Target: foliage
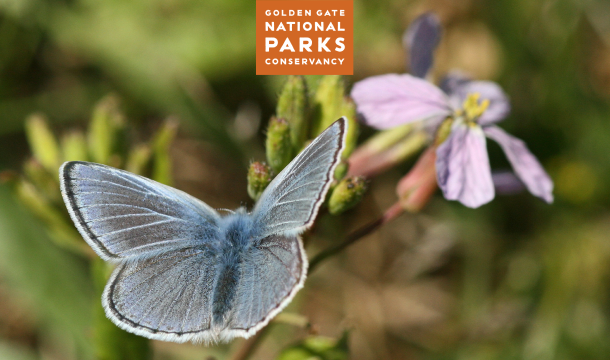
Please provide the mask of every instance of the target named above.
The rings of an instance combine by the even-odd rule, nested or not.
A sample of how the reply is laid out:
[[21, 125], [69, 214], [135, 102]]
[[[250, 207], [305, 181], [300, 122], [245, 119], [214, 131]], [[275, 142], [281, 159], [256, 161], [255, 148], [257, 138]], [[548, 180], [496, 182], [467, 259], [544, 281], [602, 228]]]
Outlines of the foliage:
[[[456, 67], [476, 78], [498, 81], [511, 100], [512, 114], [504, 123], [508, 131], [525, 141], [555, 182], [555, 205], [549, 206], [528, 195], [503, 194], [477, 211], [449, 202], [414, 178], [404, 177], [419, 166], [414, 160], [428, 139], [410, 125], [381, 133], [362, 126], [351, 159], [364, 148], [364, 164], [387, 160], [367, 157], [382, 152], [391, 158], [391, 167], [366, 169], [371, 184], [361, 203], [338, 217], [322, 213], [306, 242], [310, 258], [339, 243], [350, 231], [378, 218], [397, 199], [396, 184], [405, 178], [403, 204], [419, 214], [400, 217], [317, 269], [287, 311], [301, 314], [312, 327], [278, 324], [262, 341], [252, 357], [266, 359], [281, 356], [325, 356], [307, 346], [306, 339], [319, 336], [337, 339], [349, 327], [349, 359], [606, 359], [610, 334], [608, 225], [610, 202], [610, 104], [610, 39], [605, 1], [416, 1], [412, 2], [355, 0], [355, 72], [353, 77], [263, 77], [254, 75], [254, 39], [255, 1], [140, 0], [125, 2], [85, 0], [66, 1], [10, 0], [0, 2], [0, 307], [0, 359], [71, 359], [152, 357], [157, 359], [230, 358], [245, 342], [209, 347], [148, 342], [117, 330], [100, 315], [99, 286], [107, 275], [69, 221], [58, 190], [57, 169], [65, 159], [102, 161], [183, 188], [195, 189], [199, 198], [247, 202], [245, 174], [250, 161], [265, 159], [266, 126], [260, 127], [261, 119], [293, 118], [290, 136], [292, 157], [329, 122], [356, 110], [346, 97], [352, 84], [368, 76], [405, 72], [406, 57], [400, 40], [405, 27], [423, 11], [436, 11], [444, 28], [431, 80]], [[500, 148], [491, 144], [488, 155], [495, 168], [510, 167]], [[355, 175], [343, 165], [336, 177], [337, 182]], [[192, 169], [171, 167], [173, 162], [196, 164]], [[300, 106], [278, 109], [285, 98]], [[111, 91], [118, 95], [98, 101]], [[208, 185], [225, 182], [226, 189]]]
[[[119, 329], [107, 319], [99, 303], [104, 286], [110, 275], [111, 268], [96, 257], [73, 226], [59, 192], [59, 166], [65, 161], [91, 161], [128, 169], [137, 174], [147, 175], [160, 182], [170, 184], [172, 179], [169, 147], [176, 134], [177, 123], [172, 118], [164, 123], [150, 142], [131, 146], [125, 117], [119, 107], [119, 99], [112, 95], [101, 100], [93, 110], [87, 133], [72, 129], [58, 141], [43, 115], [34, 114], [26, 122], [26, 131], [33, 155], [24, 165], [24, 176], [13, 178], [11, 182], [18, 199], [45, 224], [46, 235], [59, 247], [82, 257], [91, 264], [91, 280], [78, 279], [82, 286], [97, 294], [88, 306], [94, 311], [92, 319], [89, 312], [79, 320], [80, 327], [71, 331], [83, 352], [83, 357], [94, 355], [95, 358], [107, 360], [130, 359], [149, 359], [148, 341]], [[68, 301], [62, 301], [61, 305], [67, 307], [64, 311], [71, 312], [69, 304], [77, 304], [90, 299], [78, 296]], [[49, 267], [53, 267], [45, 252], [41, 252], [36, 260]], [[89, 325], [93, 327], [92, 338], [82, 337]], [[15, 243], [19, 247], [26, 246], [27, 242]], [[63, 285], [58, 285], [57, 291], [62, 292]], [[45, 298], [37, 298], [36, 301], [45, 302]], [[68, 265], [61, 265], [58, 269], [68, 268]], [[17, 263], [16, 268], [23, 266]]]

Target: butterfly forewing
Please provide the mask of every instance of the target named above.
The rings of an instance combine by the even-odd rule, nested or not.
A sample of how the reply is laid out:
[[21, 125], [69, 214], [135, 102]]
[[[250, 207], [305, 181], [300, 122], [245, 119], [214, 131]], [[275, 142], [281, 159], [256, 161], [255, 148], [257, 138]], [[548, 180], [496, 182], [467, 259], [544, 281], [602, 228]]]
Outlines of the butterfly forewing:
[[334, 170], [340, 161], [340, 156], [345, 144], [345, 137], [347, 122], [346, 118], [341, 118], [330, 126], [297, 156], [269, 185], [254, 208], [253, 213], [255, 221], [260, 227], [258, 236], [262, 238], [276, 234], [298, 234], [311, 225], [332, 181]]
[[60, 170], [62, 194], [71, 216], [80, 233], [101, 257], [108, 260], [118, 260], [131, 257], [150, 256], [164, 251], [206, 243], [214, 240], [217, 236], [216, 223], [219, 215], [206, 204], [183, 192], [128, 172], [97, 164], [82, 162], [69, 162], [64, 164]]

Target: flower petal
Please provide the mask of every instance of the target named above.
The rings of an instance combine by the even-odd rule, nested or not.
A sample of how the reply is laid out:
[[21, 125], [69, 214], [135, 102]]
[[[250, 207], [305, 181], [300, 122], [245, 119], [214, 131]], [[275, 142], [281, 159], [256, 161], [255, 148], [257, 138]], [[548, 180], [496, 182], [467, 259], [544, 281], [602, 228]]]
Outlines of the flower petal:
[[506, 118], [510, 112], [510, 104], [508, 97], [499, 85], [490, 81], [472, 81], [465, 75], [457, 71], [453, 71], [446, 76], [441, 83], [441, 88], [449, 95], [451, 106], [455, 109], [461, 108], [468, 95], [472, 93], [479, 93], [481, 101], [487, 99], [491, 102], [487, 109], [479, 119], [478, 123], [482, 125], [487, 125], [498, 122]]
[[439, 122], [452, 113], [448, 103], [448, 99], [442, 91], [434, 85], [422, 79], [406, 74], [401, 75], [395, 74], [388, 74], [367, 78], [354, 84], [351, 95], [358, 108], [358, 112], [362, 114], [367, 125], [380, 129], [385, 129], [408, 123], [424, 120]]
[[409, 53], [410, 71], [414, 76], [421, 78], [425, 78], [433, 64], [433, 54], [440, 41], [442, 30], [438, 17], [432, 13], [425, 13], [414, 20], [405, 32], [403, 36], [403, 45]]
[[[450, 96], [458, 92], [459, 88], [472, 81], [472, 80], [469, 76], [458, 70], [453, 70], [446, 74], [443, 78], [440, 83], [440, 87], [444, 92]], [[460, 100], [458, 106], [461, 106], [465, 98], [456, 100]]]
[[445, 197], [449, 200], [457, 200], [466, 206], [476, 208], [492, 200], [495, 194], [486, 146], [486, 141], [482, 129], [478, 126], [473, 126], [458, 122], [453, 127], [452, 132], [445, 142], [441, 144], [437, 150], [436, 170], [438, 183]]
[[519, 193], [526, 189], [523, 183], [512, 171], [508, 170], [509, 171], [500, 171], [492, 173], [492, 178], [494, 183], [496, 194], [506, 195], [510, 195]]
[[500, 128], [496, 126], [489, 126], [484, 128], [485, 135], [494, 140], [501, 146], [512, 166], [515, 172], [531, 193], [549, 203], [553, 203], [553, 183], [549, 176], [536, 158], [529, 150], [523, 141], [510, 135]]

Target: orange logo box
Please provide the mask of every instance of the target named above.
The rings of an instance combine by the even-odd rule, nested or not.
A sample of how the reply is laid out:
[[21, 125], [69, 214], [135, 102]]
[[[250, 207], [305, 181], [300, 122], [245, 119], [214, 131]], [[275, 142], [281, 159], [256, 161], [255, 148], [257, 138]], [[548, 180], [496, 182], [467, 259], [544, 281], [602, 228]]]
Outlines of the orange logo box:
[[353, 0], [330, 0], [326, 1], [310, 0], [257, 0], [256, 5], [256, 75], [353, 75]]

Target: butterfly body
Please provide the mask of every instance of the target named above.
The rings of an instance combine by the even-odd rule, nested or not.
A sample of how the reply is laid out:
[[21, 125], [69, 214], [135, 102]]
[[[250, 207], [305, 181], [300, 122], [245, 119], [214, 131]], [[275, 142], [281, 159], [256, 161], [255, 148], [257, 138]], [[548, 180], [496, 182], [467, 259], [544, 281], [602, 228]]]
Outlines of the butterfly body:
[[210, 342], [227, 341], [235, 337], [249, 337], [265, 325], [290, 302], [298, 290], [302, 288], [307, 273], [307, 259], [299, 234], [311, 226], [329, 187], [345, 141], [346, 120], [342, 118], [333, 124], [296, 157], [269, 185], [252, 211], [248, 213], [244, 208], [223, 216], [203, 202], [181, 191], [128, 172], [103, 165], [84, 162], [67, 162], [60, 168], [60, 181], [63, 198], [72, 219], [85, 240], [101, 258], [117, 265], [104, 290], [102, 301], [107, 316], [118, 326], [130, 332], [153, 339], [178, 342]]
[[[215, 255], [217, 264], [217, 277], [215, 281], [212, 312], [213, 316], [212, 327], [218, 331], [224, 329], [231, 320], [231, 308], [235, 301], [239, 289], [246, 286], [247, 275], [257, 272], [252, 263], [246, 260], [254, 253], [266, 252], [265, 247], [260, 245], [266, 240], [257, 237], [258, 230], [252, 216], [246, 213], [244, 208], [240, 208], [235, 213], [222, 217], [218, 223], [220, 240], [212, 251]], [[297, 269], [302, 279], [306, 276], [303, 271], [306, 267], [307, 260], [302, 249], [301, 240], [295, 236], [292, 241], [299, 244], [299, 248], [301, 269]], [[273, 252], [269, 252], [268, 256], [276, 256]]]

